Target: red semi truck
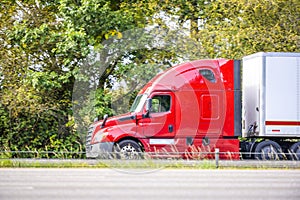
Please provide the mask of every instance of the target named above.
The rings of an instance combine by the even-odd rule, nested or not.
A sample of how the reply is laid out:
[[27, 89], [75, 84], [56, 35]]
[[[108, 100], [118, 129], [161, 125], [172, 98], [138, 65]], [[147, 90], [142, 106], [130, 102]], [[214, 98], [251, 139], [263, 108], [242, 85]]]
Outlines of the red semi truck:
[[298, 159], [300, 153], [300, 53], [265, 53], [261, 52], [244, 57], [242, 61], [223, 59], [198, 60], [185, 63], [175, 66], [156, 76], [139, 92], [129, 112], [123, 115], [111, 117], [105, 116], [103, 120], [94, 122], [89, 128], [86, 143], [86, 157], [91, 158], [101, 157], [115, 154], [119, 157], [129, 159], [139, 158], [144, 153], [152, 157], [160, 156], [171, 157], [175, 156], [193, 158], [199, 157], [204, 158], [213, 158], [215, 149], [219, 149], [221, 159], [240, 159], [240, 157], [262, 159], [289, 158]]

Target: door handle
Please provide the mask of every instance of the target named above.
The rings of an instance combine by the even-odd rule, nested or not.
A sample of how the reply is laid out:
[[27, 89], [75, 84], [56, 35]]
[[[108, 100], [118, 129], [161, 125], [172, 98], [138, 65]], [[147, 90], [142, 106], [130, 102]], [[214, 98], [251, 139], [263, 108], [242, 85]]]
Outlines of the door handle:
[[169, 125], [168, 128], [169, 133], [173, 132], [174, 128], [173, 129], [173, 125]]

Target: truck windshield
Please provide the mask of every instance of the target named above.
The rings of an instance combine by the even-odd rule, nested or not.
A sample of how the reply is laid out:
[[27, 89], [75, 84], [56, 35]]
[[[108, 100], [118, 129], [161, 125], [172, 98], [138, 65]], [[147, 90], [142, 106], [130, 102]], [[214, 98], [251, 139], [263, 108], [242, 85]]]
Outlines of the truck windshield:
[[147, 95], [145, 94], [141, 94], [143, 95], [138, 95], [135, 99], [131, 107], [130, 112], [140, 112], [145, 103], [147, 99]]

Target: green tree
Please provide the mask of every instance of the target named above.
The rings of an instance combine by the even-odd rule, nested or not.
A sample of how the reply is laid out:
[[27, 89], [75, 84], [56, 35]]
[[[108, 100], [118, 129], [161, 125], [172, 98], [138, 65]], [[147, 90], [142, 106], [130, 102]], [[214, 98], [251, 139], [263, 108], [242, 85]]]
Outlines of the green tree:
[[[88, 118], [83, 126], [87, 127], [93, 117], [87, 114], [93, 108], [96, 114], [102, 116], [106, 113], [111, 115], [127, 110], [117, 106], [121, 103], [129, 104], [137, 90], [158, 72], [178, 62], [194, 59], [222, 57], [235, 59], [259, 51], [299, 51], [300, 44], [299, 31], [299, 0], [270, 0], [266, 1], [246, 0], [190, 0], [186, 1], [130, 0], [32, 0], [20, 1], [2, 0], [0, 4], [0, 100], [0, 148], [8, 150], [26, 150], [81, 151], [82, 141], [76, 127], [74, 109], [77, 102], [72, 105], [73, 92], [78, 90], [83, 94], [91, 97], [95, 101], [93, 105], [82, 110], [82, 115]], [[168, 32], [156, 36], [163, 35], [161, 39], [145, 35], [131, 39], [131, 43], [142, 44], [147, 48], [137, 48], [119, 49], [118, 44], [126, 41], [126, 31], [149, 27], [167, 28]], [[72, 90], [76, 79], [83, 80], [81, 87]], [[100, 73], [98, 65], [105, 59], [109, 61]], [[94, 93], [83, 90], [88, 87], [94, 87]], [[100, 51], [102, 56], [99, 62], [95, 57]], [[162, 48], [155, 46], [156, 42], [164, 44]], [[82, 99], [82, 103], [88, 105], [89, 99]], [[95, 82], [91, 84], [91, 76]], [[111, 42], [109, 49], [107, 42]], [[82, 76], [82, 71], [87, 70]]]
[[191, 0], [182, 2], [178, 1], [174, 2], [170, 0], [171, 4], [165, 3], [161, 3], [161, 8], [167, 11], [171, 15], [179, 16], [178, 21], [181, 24], [189, 22], [191, 26], [190, 31], [191, 35], [199, 44], [202, 48], [203, 54], [210, 58], [221, 57], [237, 59], [250, 54], [261, 51], [299, 51], [300, 43], [300, 33], [299, 25], [300, 3], [296, 0], [266, 0], [262, 1], [250, 0], [225, 0], [199, 1]]
[[[0, 41], [2, 57], [0, 58], [1, 78], [1, 105], [0, 110], [4, 120], [1, 126], [1, 146], [6, 149], [15, 150], [61, 150], [80, 149], [81, 144], [75, 142], [73, 146], [68, 144], [73, 141], [78, 141], [79, 137], [74, 128], [74, 120], [72, 110], [72, 98], [73, 86], [76, 74], [83, 65], [83, 61], [90, 52], [91, 48], [102, 49], [102, 42], [116, 35], [122, 37], [121, 31], [138, 27], [143, 27], [147, 20], [146, 16], [150, 14], [151, 10], [140, 6], [144, 4], [150, 6], [151, 2], [111, 1], [95, 0], [87, 1], [55, 0], [51, 1], [43, 0], [30, 0], [26, 1], [1, 1], [1, 18], [0, 33], [2, 37]], [[113, 73], [116, 65], [112, 63], [109, 69], [107, 67], [108, 75], [101, 78], [99, 82], [99, 88], [102, 89], [109, 74]], [[106, 112], [102, 107], [107, 105], [100, 96], [98, 110]]]

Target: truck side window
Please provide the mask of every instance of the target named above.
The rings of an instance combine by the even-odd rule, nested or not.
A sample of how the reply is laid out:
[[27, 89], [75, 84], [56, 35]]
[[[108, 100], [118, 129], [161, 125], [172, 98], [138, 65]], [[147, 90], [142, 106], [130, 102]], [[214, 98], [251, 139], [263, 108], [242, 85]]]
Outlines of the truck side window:
[[200, 69], [199, 72], [204, 78], [213, 83], [217, 82], [216, 81], [214, 74], [211, 70], [207, 69]]
[[162, 112], [166, 112], [170, 110], [171, 98], [169, 95], [157, 95], [152, 98], [152, 112], [155, 113]]

